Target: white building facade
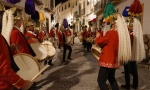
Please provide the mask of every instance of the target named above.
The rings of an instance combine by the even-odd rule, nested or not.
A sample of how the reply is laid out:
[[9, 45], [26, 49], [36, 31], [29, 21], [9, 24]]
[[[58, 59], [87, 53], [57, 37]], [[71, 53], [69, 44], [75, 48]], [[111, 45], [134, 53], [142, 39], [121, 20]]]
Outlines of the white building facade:
[[63, 3], [58, 4], [55, 9], [55, 20], [54, 18], [55, 22], [57, 22], [62, 23], [63, 19], [67, 19], [69, 24], [73, 25], [74, 27], [75, 32], [77, 32], [81, 30], [81, 26], [83, 25], [87, 25], [88, 27], [88, 21], [92, 20], [92, 19], [96, 18], [96, 15], [94, 15], [94, 3], [92, 3], [96, 0], [69, 0]]

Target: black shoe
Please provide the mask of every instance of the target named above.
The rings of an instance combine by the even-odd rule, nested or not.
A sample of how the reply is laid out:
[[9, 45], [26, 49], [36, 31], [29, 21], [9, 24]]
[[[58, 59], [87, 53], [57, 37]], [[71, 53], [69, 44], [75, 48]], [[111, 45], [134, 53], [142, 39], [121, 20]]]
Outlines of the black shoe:
[[46, 59], [44, 62], [44, 65], [48, 64], [47, 63]]
[[48, 65], [54, 66], [54, 63], [53, 65], [52, 60], [49, 60]]
[[68, 58], [70, 60], [74, 60], [72, 58]]
[[51, 63], [47, 63], [49, 64], [48, 65], [53, 66], [55, 65]]
[[121, 85], [121, 88], [128, 90], [130, 90], [130, 85], [129, 87], [126, 85]]
[[139, 86], [135, 86], [131, 85], [131, 86], [133, 89], [137, 89], [138, 87]]
[[69, 61], [67, 61], [63, 60], [62, 63], [69, 63]]

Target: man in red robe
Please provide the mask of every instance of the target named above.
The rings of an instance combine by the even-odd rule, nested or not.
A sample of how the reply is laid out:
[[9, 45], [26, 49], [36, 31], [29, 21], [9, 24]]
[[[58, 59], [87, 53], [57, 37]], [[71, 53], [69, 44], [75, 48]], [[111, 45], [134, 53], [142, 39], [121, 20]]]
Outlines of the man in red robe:
[[31, 21], [28, 22], [26, 26], [26, 28], [30, 29], [27, 31], [26, 30], [25, 36], [29, 44], [36, 42], [38, 42], [38, 40], [36, 34], [34, 32], [34, 28], [35, 22], [31, 20]]
[[20, 89], [20, 88], [24, 89], [29, 87], [28, 85], [32, 84], [28, 81], [23, 80], [21, 77], [16, 74], [16, 73], [19, 69], [16, 65], [13, 59], [13, 57], [11, 53], [11, 51], [6, 41], [2, 35], [0, 33], [0, 43], [1, 41], [0, 48], [0, 90], [11, 90], [17, 88], [15, 89]]
[[50, 38], [51, 37], [55, 37], [55, 33], [54, 29], [55, 31], [54, 27], [52, 27], [49, 33]]
[[22, 20], [23, 20], [21, 16], [17, 16], [13, 19], [15, 20], [13, 29], [12, 29], [10, 37], [10, 46], [15, 46], [18, 48], [13, 50], [12, 51], [13, 55], [20, 53], [24, 53], [29, 54], [33, 56], [37, 56], [36, 55], [29, 44], [28, 43], [24, 36], [20, 30], [21, 24], [22, 24]]
[[103, 47], [102, 50], [99, 61], [100, 71], [99, 69], [98, 79], [98, 83], [101, 90], [109, 90], [109, 89], [106, 83], [107, 80], [107, 78], [110, 83], [112, 88], [112, 90], [119, 90], [119, 89], [115, 76], [115, 72], [118, 67], [119, 69], [119, 64], [117, 59], [118, 55], [118, 53], [119, 39], [118, 32], [116, 30], [116, 25], [114, 24], [112, 24], [112, 30], [108, 31], [105, 36], [101, 37], [100, 38], [100, 33], [97, 33], [96, 35], [95, 42], [101, 47]]
[[43, 40], [48, 40], [49, 36], [49, 33], [47, 32], [45, 24], [43, 24], [41, 28], [41, 30], [38, 35], [38, 40], [41, 42], [45, 41]]
[[[14, 61], [10, 48], [7, 42], [3, 36], [1, 35], [1, 31], [0, 34], [0, 43], [1, 41], [0, 48], [0, 90], [7, 90], [18, 89], [22, 89], [20, 88], [24, 89], [28, 88], [28, 85], [32, 84], [28, 81], [23, 80], [21, 77], [16, 74], [16, 73], [19, 69], [15, 62]], [[1, 16], [0, 21], [1, 22], [3, 13], [5, 11], [1, 10], [3, 5], [0, 5], [0, 12]], [[1, 29], [2, 23], [1, 23], [0, 23], [0, 32], [2, 28]]]

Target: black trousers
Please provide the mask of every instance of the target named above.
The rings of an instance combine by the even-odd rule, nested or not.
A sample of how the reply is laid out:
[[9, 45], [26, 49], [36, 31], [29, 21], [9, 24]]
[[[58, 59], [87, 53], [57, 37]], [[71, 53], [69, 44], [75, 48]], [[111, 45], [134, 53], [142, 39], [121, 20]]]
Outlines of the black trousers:
[[89, 42], [87, 42], [87, 50], [88, 52], [91, 51], [92, 44]]
[[83, 39], [83, 43], [82, 43], [85, 49], [87, 47], [87, 43], [85, 39]]
[[125, 84], [129, 89], [130, 87], [130, 73], [133, 77], [133, 87], [137, 88], [138, 86], [138, 74], [136, 61], [129, 61], [128, 63], [124, 65], [125, 79], [126, 84]]
[[116, 69], [114, 68], [110, 68], [100, 67], [100, 68], [99, 72], [98, 77], [97, 81], [98, 79], [98, 85], [99, 83], [100, 90], [109, 90], [108, 85], [107, 87], [106, 81], [108, 80], [111, 85], [112, 89], [113, 90], [119, 90], [119, 88], [117, 82], [115, 78], [115, 73]]
[[70, 45], [66, 45], [65, 43], [63, 53], [63, 61], [65, 61], [65, 59], [67, 48], [69, 50], [68, 57], [69, 58], [71, 58], [72, 48]]

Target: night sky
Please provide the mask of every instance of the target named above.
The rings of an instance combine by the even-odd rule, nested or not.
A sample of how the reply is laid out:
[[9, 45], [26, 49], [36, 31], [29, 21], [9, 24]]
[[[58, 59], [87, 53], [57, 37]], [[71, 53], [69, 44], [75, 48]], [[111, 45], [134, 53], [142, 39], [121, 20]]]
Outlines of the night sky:
[[60, 3], [60, 2], [64, 2], [68, 0], [55, 0], [56, 5]]

